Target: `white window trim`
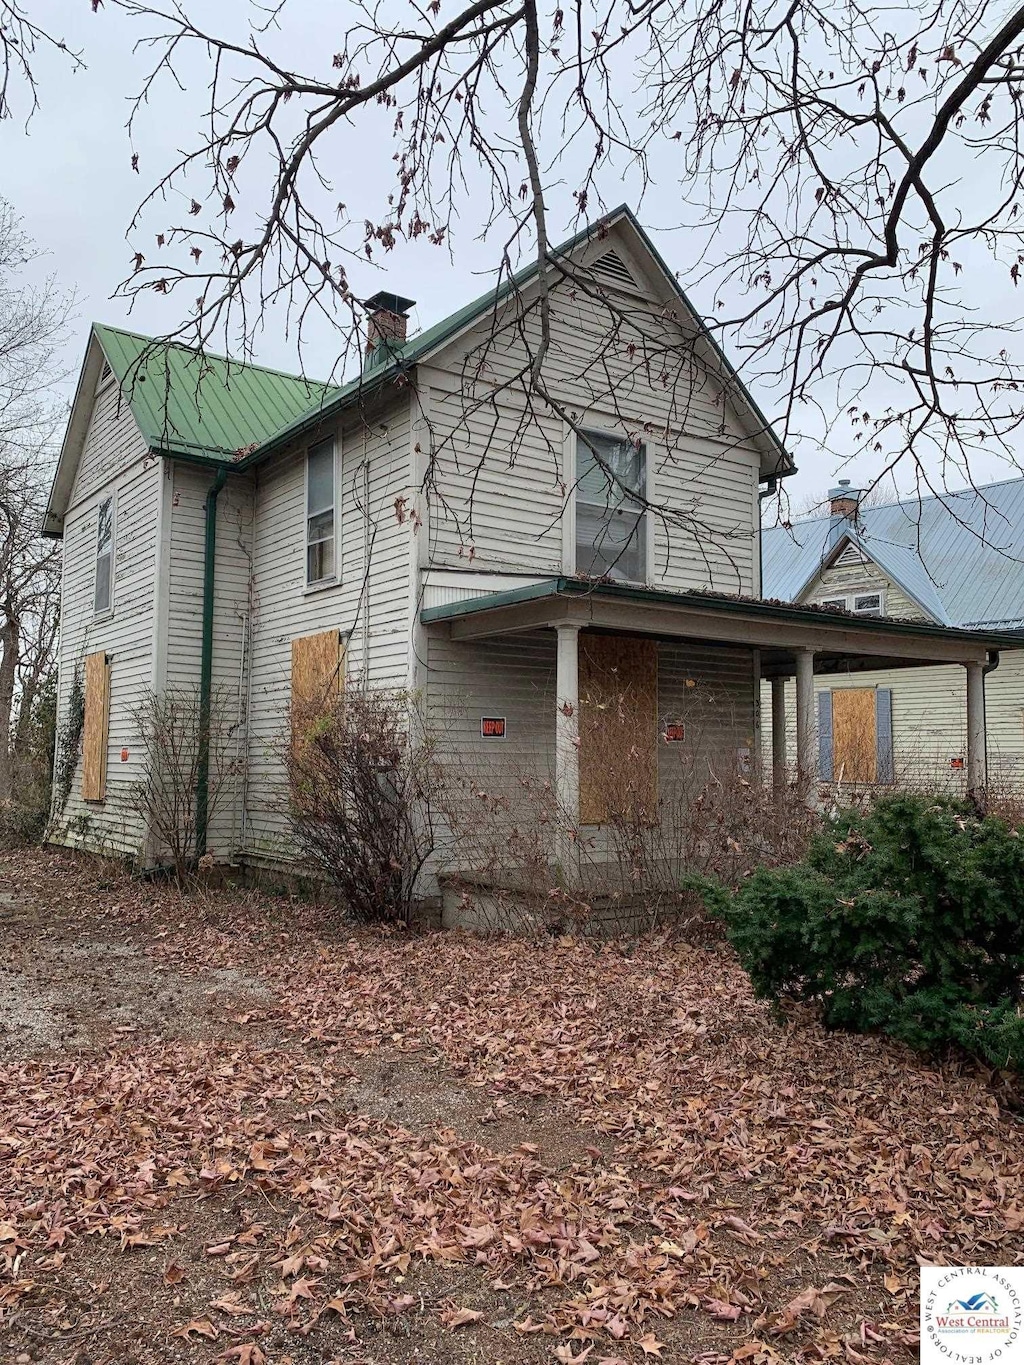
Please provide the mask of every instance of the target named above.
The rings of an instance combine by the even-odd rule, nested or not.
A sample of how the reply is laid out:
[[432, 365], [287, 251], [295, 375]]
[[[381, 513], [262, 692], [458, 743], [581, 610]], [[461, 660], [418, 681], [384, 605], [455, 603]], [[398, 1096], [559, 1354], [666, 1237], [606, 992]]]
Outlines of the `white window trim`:
[[[115, 578], [117, 539], [117, 494], [115, 489], [99, 498], [96, 504], [96, 521], [92, 532], [93, 576], [93, 603], [92, 620], [97, 621], [106, 620], [113, 616], [115, 607]], [[96, 592], [99, 558], [98, 536], [100, 508], [109, 500], [111, 505], [110, 585], [110, 598], [108, 607], [101, 609], [96, 608]]]
[[[837, 593], [819, 599], [816, 605], [823, 606], [839, 606], [855, 615], [866, 616], [885, 615], [886, 603], [886, 594], [884, 589], [871, 588], [845, 594]], [[857, 597], [876, 596], [880, 599], [877, 611], [857, 610], [854, 605]]]
[[[884, 589], [872, 589], [862, 590], [850, 594], [850, 609], [853, 614], [866, 616], [885, 615], [886, 595]], [[877, 613], [873, 610], [858, 610], [855, 605], [857, 597], [877, 596], [879, 600]]]
[[[340, 503], [341, 475], [341, 444], [340, 433], [336, 432], [305, 445], [302, 453], [303, 469], [302, 525], [302, 595], [314, 594], [336, 587], [341, 584], [341, 551], [342, 547]], [[308, 580], [309, 466], [309, 453], [313, 448], [326, 442], [332, 439], [334, 457], [333, 466], [334, 561], [335, 573], [329, 577], [312, 581]]]
[[[563, 569], [570, 578], [578, 576], [576, 533], [576, 509], [579, 496], [577, 466], [580, 433], [588, 432], [614, 440], [625, 440], [625, 434], [607, 428], [599, 417], [593, 420], [582, 420], [577, 428], [567, 427], [565, 443], [566, 470], [572, 473], [565, 518], [567, 530], [563, 532]], [[645, 504], [641, 512], [643, 526], [641, 536], [645, 559], [643, 580], [622, 580], [625, 586], [653, 586], [654, 528], [649, 506], [652, 502], [651, 443], [645, 440], [641, 444], [644, 454], [644, 487], [642, 495]]]

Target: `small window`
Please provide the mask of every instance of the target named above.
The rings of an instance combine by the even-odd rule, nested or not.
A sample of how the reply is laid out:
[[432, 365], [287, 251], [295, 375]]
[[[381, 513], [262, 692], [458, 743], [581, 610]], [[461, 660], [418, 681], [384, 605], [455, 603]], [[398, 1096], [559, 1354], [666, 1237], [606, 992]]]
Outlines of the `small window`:
[[646, 492], [645, 446], [626, 438], [585, 431], [577, 439], [576, 541], [576, 572], [582, 575], [638, 583], [646, 581], [646, 515], [641, 500]]
[[852, 609], [855, 614], [874, 616], [881, 616], [883, 612], [883, 601], [881, 592], [854, 596]]
[[335, 447], [333, 438], [309, 449], [307, 456], [307, 491], [306, 582], [311, 585], [335, 579], [336, 573], [335, 471]]
[[822, 599], [819, 605], [829, 607], [847, 610], [848, 602], [846, 597], [833, 597], [831, 598]]
[[114, 530], [113, 517], [113, 498], [108, 498], [99, 504], [98, 514], [94, 600], [94, 612], [98, 615], [110, 612], [112, 606]]

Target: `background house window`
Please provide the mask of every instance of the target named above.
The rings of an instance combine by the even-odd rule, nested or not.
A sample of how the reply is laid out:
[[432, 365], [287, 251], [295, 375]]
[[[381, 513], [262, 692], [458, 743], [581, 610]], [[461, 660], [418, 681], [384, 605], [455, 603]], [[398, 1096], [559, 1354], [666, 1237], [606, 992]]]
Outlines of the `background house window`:
[[94, 604], [95, 614], [110, 612], [112, 603], [113, 556], [113, 498], [108, 498], [99, 504], [98, 515]]
[[855, 614], [881, 616], [883, 611], [883, 598], [880, 592], [866, 594], [854, 595], [852, 609]]
[[834, 608], [847, 609], [848, 604], [846, 597], [832, 597], [821, 600], [820, 605]]
[[645, 447], [628, 439], [587, 431], [577, 438], [576, 543], [576, 572], [582, 575], [642, 583], [646, 580], [646, 513], [635, 495], [644, 496], [646, 479]]
[[335, 497], [335, 448], [333, 439], [310, 448], [307, 454], [307, 535], [306, 576], [308, 585], [334, 579], [336, 572]]

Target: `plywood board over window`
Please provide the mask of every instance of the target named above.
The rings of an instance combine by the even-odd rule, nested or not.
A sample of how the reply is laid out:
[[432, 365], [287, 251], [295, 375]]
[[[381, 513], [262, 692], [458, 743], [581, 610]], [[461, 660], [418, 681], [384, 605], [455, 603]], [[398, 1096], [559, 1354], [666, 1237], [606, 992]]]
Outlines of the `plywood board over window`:
[[617, 817], [654, 823], [657, 809], [658, 667], [657, 642], [640, 638], [581, 633], [579, 640], [580, 750], [580, 793], [581, 823], [604, 824]]
[[878, 688], [843, 688], [819, 693], [819, 776], [822, 780], [859, 784], [885, 784], [893, 781], [892, 717], [891, 690]]
[[334, 629], [292, 640], [291, 649], [291, 695], [293, 730], [297, 722], [306, 725], [331, 705], [339, 693], [344, 659], [339, 630]]
[[84, 711], [82, 765], [82, 798], [86, 801], [101, 802], [105, 799], [110, 695], [110, 664], [104, 650], [87, 655], [84, 662]]

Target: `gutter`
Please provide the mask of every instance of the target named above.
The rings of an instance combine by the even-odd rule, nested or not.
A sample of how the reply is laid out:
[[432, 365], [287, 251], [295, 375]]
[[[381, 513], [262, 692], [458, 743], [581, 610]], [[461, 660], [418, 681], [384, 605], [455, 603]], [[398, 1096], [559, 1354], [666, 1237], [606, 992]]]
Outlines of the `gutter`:
[[226, 466], [219, 469], [207, 493], [204, 505], [205, 516], [201, 653], [199, 696], [199, 727], [196, 796], [195, 803], [195, 852], [197, 860], [206, 853], [209, 815], [209, 780], [214, 616], [217, 501], [226, 483], [229, 470]]

